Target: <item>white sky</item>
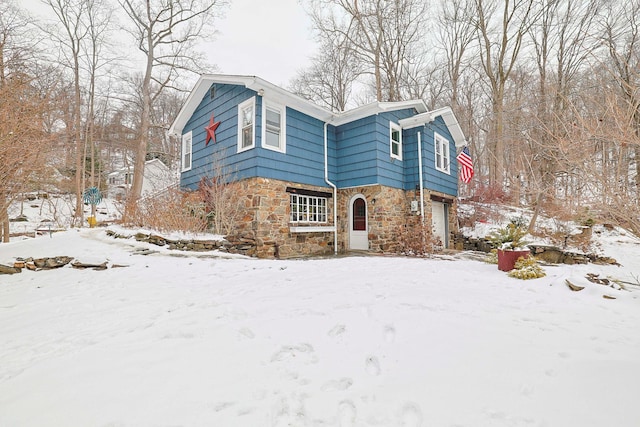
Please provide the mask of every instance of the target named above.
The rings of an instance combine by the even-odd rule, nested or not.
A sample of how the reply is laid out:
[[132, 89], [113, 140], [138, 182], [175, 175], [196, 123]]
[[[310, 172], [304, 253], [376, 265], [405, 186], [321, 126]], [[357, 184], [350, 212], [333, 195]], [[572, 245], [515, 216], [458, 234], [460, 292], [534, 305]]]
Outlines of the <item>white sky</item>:
[[308, 65], [308, 59], [314, 52], [315, 44], [312, 40], [310, 22], [298, 0], [233, 0], [224, 20], [218, 22], [219, 34], [213, 43], [207, 43], [205, 52], [210, 56], [210, 62], [216, 64], [222, 72], [229, 74], [243, 74], [256, 75], [278, 85], [284, 86], [301, 69]]
[[[299, 0], [230, 0], [230, 5], [226, 10], [223, 18], [212, 22], [219, 32], [213, 40], [203, 44], [203, 50], [208, 57], [211, 64], [217, 65], [221, 73], [256, 75], [277, 85], [286, 86], [290, 79], [294, 77], [297, 71], [307, 66], [309, 57], [314, 53], [315, 46], [311, 34], [310, 22]], [[52, 11], [38, 0], [20, 0], [19, 4], [38, 16], [55, 19]]]

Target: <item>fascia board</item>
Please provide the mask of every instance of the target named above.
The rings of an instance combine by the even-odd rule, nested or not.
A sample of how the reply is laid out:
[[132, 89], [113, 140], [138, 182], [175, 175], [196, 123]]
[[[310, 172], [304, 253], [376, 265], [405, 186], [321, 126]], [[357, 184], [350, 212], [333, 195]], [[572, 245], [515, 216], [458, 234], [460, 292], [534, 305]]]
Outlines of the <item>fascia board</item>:
[[453, 112], [450, 107], [446, 107], [413, 116], [399, 121], [400, 126], [404, 129], [408, 129], [421, 126], [431, 122], [437, 117], [441, 116], [443, 119], [450, 133], [454, 140], [456, 147], [462, 147], [466, 145], [466, 138]]
[[412, 100], [410, 101], [388, 102], [376, 102], [359, 107], [336, 115], [330, 123], [331, 125], [338, 126], [344, 124], [370, 116], [389, 111], [394, 111], [409, 108], [415, 108], [419, 113], [426, 112], [426, 107], [423, 101], [419, 100]]

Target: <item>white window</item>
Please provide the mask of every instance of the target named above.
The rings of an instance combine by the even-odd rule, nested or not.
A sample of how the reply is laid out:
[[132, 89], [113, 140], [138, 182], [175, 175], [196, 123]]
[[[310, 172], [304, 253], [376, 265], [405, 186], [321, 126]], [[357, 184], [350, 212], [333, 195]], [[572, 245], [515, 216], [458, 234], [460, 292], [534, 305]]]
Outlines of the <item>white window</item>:
[[191, 169], [192, 165], [192, 133], [191, 131], [182, 136], [182, 171], [187, 171]]
[[285, 152], [285, 134], [286, 124], [285, 119], [286, 115], [284, 107], [265, 102], [263, 105], [263, 116], [262, 127], [263, 131], [262, 136], [262, 147], [282, 152]]
[[437, 133], [434, 133], [435, 166], [437, 170], [449, 174], [450, 172], [450, 165], [449, 144], [448, 140]]
[[290, 196], [290, 222], [317, 223], [327, 223], [327, 199], [322, 197], [308, 196], [304, 195], [292, 194]]
[[401, 127], [393, 122], [390, 122], [390, 153], [391, 157], [397, 159], [402, 160], [402, 134]]
[[238, 105], [238, 151], [242, 151], [250, 149], [255, 146], [255, 98], [252, 98]]

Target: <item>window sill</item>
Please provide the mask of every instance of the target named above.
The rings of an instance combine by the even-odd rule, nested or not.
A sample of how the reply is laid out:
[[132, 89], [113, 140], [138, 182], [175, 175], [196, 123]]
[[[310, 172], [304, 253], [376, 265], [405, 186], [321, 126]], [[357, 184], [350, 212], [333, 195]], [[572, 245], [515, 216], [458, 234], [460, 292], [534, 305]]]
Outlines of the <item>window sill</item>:
[[290, 226], [288, 230], [292, 233], [310, 233], [331, 232], [336, 232], [336, 226]]

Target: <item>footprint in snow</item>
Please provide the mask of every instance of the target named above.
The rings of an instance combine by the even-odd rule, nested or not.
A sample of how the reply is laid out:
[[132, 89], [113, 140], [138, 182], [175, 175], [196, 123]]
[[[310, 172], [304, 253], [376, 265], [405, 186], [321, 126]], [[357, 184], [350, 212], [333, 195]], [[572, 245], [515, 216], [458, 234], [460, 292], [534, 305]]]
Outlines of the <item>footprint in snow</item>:
[[370, 375], [377, 376], [380, 374], [380, 366], [377, 357], [373, 356], [369, 356], [366, 360], [365, 367], [366, 365], [366, 370]]
[[328, 333], [328, 335], [334, 337], [338, 336], [342, 334], [346, 331], [346, 326], [343, 324], [336, 324]]
[[389, 343], [393, 343], [395, 340], [396, 331], [394, 327], [391, 325], [387, 325], [385, 328], [384, 333], [385, 341]]
[[418, 405], [413, 403], [406, 403], [402, 410], [401, 417], [401, 422], [400, 426], [405, 427], [419, 427], [423, 425], [423, 420], [422, 413]]
[[332, 380], [325, 383], [321, 386], [322, 391], [342, 391], [347, 389], [353, 384], [353, 380], [350, 378], [342, 378], [338, 380]]
[[338, 427], [354, 427], [356, 420], [356, 409], [354, 405], [351, 401], [347, 400], [341, 402], [338, 407]]
[[238, 334], [239, 338], [244, 339], [253, 339], [255, 336], [254, 332], [250, 329], [245, 327], [246, 328], [241, 328], [238, 332]]
[[314, 354], [314, 349], [309, 343], [300, 343], [300, 344], [288, 346], [282, 346], [280, 350], [273, 354], [271, 358], [271, 362], [278, 362], [298, 360], [299, 361], [305, 361], [308, 363], [317, 363], [317, 358]]

